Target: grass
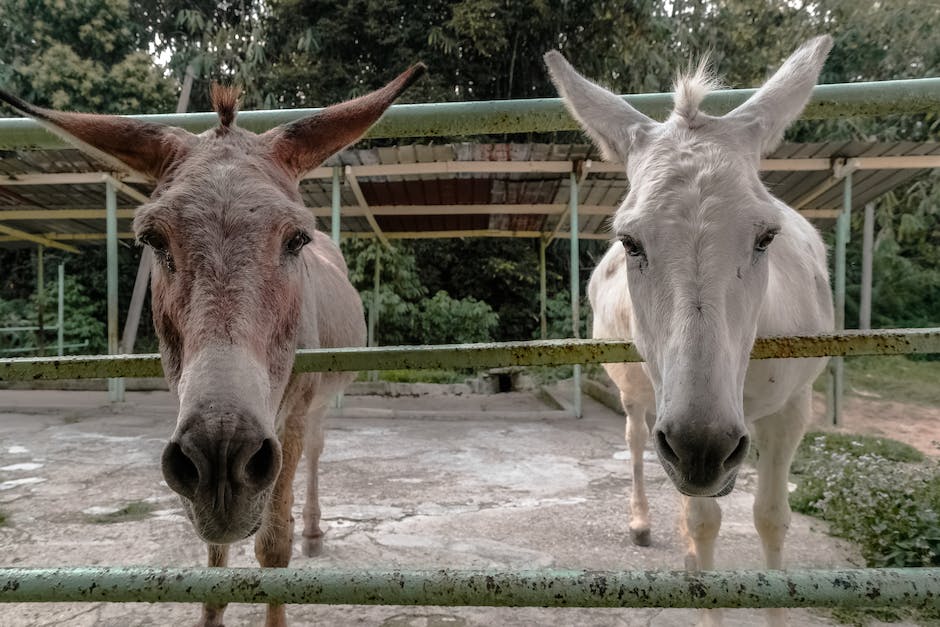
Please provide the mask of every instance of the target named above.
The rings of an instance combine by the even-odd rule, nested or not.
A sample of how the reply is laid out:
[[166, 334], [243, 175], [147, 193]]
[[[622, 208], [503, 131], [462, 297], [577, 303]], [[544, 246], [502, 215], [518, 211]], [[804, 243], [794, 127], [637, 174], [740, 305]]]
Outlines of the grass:
[[8, 515], [2, 510], [0, 510], [0, 527], [2, 527], [6, 525], [8, 521]]
[[100, 524], [108, 524], [119, 523], [142, 520], [147, 518], [156, 508], [153, 504], [143, 501], [134, 501], [127, 504], [117, 511], [105, 514], [89, 515], [88, 518], [89, 522]]
[[[406, 383], [430, 383], [443, 384], [462, 383], [473, 375], [453, 370], [433, 369], [427, 370], [391, 370], [379, 372], [379, 379], [383, 381]], [[363, 381], [368, 380], [368, 372], [360, 372], [358, 380]]]
[[[863, 356], [845, 358], [845, 371], [846, 389], [849, 394], [866, 397], [875, 396], [883, 400], [895, 401], [928, 405], [940, 405], [940, 361], [914, 360], [904, 356]], [[817, 380], [813, 388], [820, 392], [826, 389], [827, 372], [825, 372]]]
[[[831, 534], [850, 540], [858, 546], [869, 567], [914, 567], [940, 566], [940, 465], [907, 444], [879, 437], [823, 432], [811, 432], [806, 435], [797, 452], [791, 470], [793, 480], [798, 488], [789, 496], [792, 509], [828, 521]], [[842, 623], [864, 626], [874, 621], [908, 621], [925, 625], [940, 625], [940, 607], [914, 611], [906, 608], [883, 607], [833, 610], [832, 615]]]

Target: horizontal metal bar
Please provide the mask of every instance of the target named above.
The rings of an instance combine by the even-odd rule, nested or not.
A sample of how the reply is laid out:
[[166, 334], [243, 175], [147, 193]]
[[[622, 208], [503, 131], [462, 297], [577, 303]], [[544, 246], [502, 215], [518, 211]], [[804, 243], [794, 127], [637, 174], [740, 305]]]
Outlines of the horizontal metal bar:
[[[24, 209], [22, 210], [12, 210], [0, 211], [0, 222], [11, 221], [33, 221], [38, 220], [42, 221], [55, 220], [106, 220], [106, 209]], [[130, 219], [134, 217], [135, 209], [118, 209], [116, 214], [119, 219]]]
[[[643, 361], [632, 342], [617, 340], [578, 340], [569, 339], [519, 342], [424, 346], [400, 346], [367, 348], [303, 349], [296, 352], [294, 372], [503, 367], [629, 362]], [[849, 331], [819, 335], [757, 338], [751, 354], [752, 359], [940, 353], [940, 328]], [[130, 378], [163, 376], [158, 354], [134, 354], [0, 359], [0, 381], [125, 377]]]
[[605, 572], [561, 570], [504, 572], [436, 570], [432, 571], [259, 568], [88, 568], [0, 568], [0, 602], [157, 602], [258, 603], [534, 607], [669, 607], [676, 608], [857, 607], [884, 606], [935, 607], [940, 600], [940, 568], [773, 571], [710, 571], [706, 572], [660, 571]]
[[[558, 98], [394, 105], [365, 136], [373, 138], [394, 138], [542, 132], [578, 129], [577, 125]], [[827, 119], [839, 117], [931, 112], [940, 109], [940, 78], [919, 79], [823, 85], [816, 86], [802, 117], [808, 119]], [[68, 144], [44, 130], [33, 119], [0, 119], [0, 149], [45, 148], [65, 148]], [[321, 109], [245, 111], [238, 115], [238, 125], [257, 133], [314, 113]], [[213, 113], [191, 113], [130, 116], [137, 119], [178, 126], [194, 132], [201, 132], [218, 125], [218, 116]], [[625, 95], [626, 100], [646, 114], [656, 118], [665, 118], [672, 109], [672, 93]], [[714, 114], [722, 114], [741, 104], [757, 90], [751, 89], [713, 91], [704, 101], [703, 109]]]

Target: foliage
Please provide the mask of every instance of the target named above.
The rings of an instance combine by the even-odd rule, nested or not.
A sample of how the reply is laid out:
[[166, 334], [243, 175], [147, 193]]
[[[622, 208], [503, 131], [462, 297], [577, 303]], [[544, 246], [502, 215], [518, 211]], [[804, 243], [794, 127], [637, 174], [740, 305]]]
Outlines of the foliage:
[[[83, 343], [88, 342], [87, 347], [75, 350], [66, 350], [66, 353], [94, 354], [107, 352], [107, 332], [105, 323], [98, 313], [99, 309], [98, 303], [94, 301], [85, 294], [84, 289], [75, 276], [66, 275], [64, 289], [64, 344]], [[46, 284], [45, 299], [47, 308], [52, 304], [56, 303], [57, 295], [57, 287], [56, 283]], [[51, 346], [48, 339], [45, 346]]]
[[[556, 96], [543, 66], [542, 53], [558, 47], [585, 74], [621, 93], [669, 90], [676, 69], [710, 52], [714, 70], [732, 87], [757, 85], [801, 40], [823, 31], [832, 34], [836, 43], [820, 80], [834, 82], [920, 77], [940, 74], [940, 48], [934, 35], [940, 19], [940, 6], [916, 0], [804, 0], [796, 3], [777, 0], [695, 0], [614, 2], [610, 0], [431, 0], [419, 4], [397, 0], [229, 0], [81, 0], [0, 0], [0, 83], [39, 104], [116, 113], [171, 110], [187, 67], [196, 74], [190, 109], [207, 109], [208, 80], [217, 79], [243, 86], [245, 108], [317, 106], [356, 96], [381, 85], [420, 58], [431, 72], [406, 93], [403, 101], [427, 102]], [[453, 240], [398, 245], [413, 256], [383, 263], [380, 336], [383, 344], [419, 337], [410, 326], [419, 300], [444, 290], [455, 302], [471, 298], [486, 304], [500, 317], [492, 339], [515, 340], [539, 336], [537, 243], [533, 241]], [[940, 180], [935, 172], [877, 201], [872, 326], [940, 326]], [[936, 140], [940, 134], [940, 115], [928, 114], [798, 122], [787, 135], [790, 140]], [[547, 274], [552, 335], [567, 335], [568, 248], [563, 241], [548, 247]], [[103, 253], [84, 252], [73, 266], [86, 295], [100, 304], [99, 319], [104, 319]], [[856, 321], [860, 276], [861, 210], [854, 214], [848, 254], [847, 321]], [[35, 274], [14, 255], [2, 251], [0, 264], [18, 285], [0, 285], [0, 299], [27, 299]], [[121, 319], [133, 281], [134, 253], [121, 249]], [[581, 293], [603, 242], [581, 242]], [[488, 138], [553, 142], [585, 141], [580, 133]], [[372, 289], [367, 257], [354, 271], [365, 271], [354, 282], [361, 290]], [[141, 349], [155, 346], [148, 316], [144, 315]], [[352, 254], [369, 254], [346, 245]]]
[[872, 567], [940, 566], [940, 476], [937, 462], [933, 460], [916, 464], [909, 461], [918, 457], [909, 447], [872, 438], [826, 434], [810, 434], [793, 469], [798, 487], [791, 495], [791, 505], [795, 510], [819, 517], [829, 522], [832, 533], [851, 540], [859, 545], [868, 565]]
[[884, 399], [926, 405], [940, 405], [940, 388], [937, 384], [940, 379], [940, 361], [931, 361], [917, 360], [907, 356], [867, 356], [845, 358], [846, 381], [850, 392], [868, 396], [875, 394]]
[[[393, 370], [383, 371], [379, 373], [379, 379], [384, 381], [406, 383], [426, 383], [443, 384], [464, 383], [469, 376], [468, 374], [450, 370]], [[364, 379], [365, 373], [360, 373], [360, 379]]]
[[154, 63], [130, 15], [129, 0], [88, 0], [81, 2], [63, 2], [55, 0], [0, 0], [0, 83], [36, 104], [60, 108], [108, 113], [140, 113], [165, 111], [172, 107], [174, 87]]
[[[572, 310], [570, 294], [568, 290], [562, 289], [548, 297], [546, 304], [547, 334], [549, 339], [560, 339], [572, 337]], [[582, 295], [580, 302], [580, 314], [579, 337], [584, 338], [589, 337], [588, 321], [590, 317], [589, 304], [586, 295]], [[533, 338], [540, 336], [540, 330], [533, 334]]]
[[350, 279], [360, 292], [367, 317], [373, 304], [375, 263], [379, 261], [380, 277], [377, 335], [378, 343], [386, 345], [409, 344], [437, 344], [491, 341], [500, 318], [488, 304], [471, 297], [453, 298], [445, 290], [439, 290], [430, 298], [426, 298], [427, 290], [418, 277], [416, 260], [406, 247], [394, 245], [387, 247], [376, 241], [348, 240], [342, 244], [350, 271]]

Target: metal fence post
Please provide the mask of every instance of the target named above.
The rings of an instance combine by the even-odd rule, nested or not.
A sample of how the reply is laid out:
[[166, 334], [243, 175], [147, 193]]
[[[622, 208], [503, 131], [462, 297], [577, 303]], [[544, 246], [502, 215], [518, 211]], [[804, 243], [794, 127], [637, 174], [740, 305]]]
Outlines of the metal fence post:
[[341, 208], [340, 166], [334, 166], [332, 171], [331, 192], [331, 234], [333, 242], [338, 245], [340, 244]]
[[547, 339], [547, 290], [546, 267], [546, 251], [547, 243], [544, 236], [539, 239], [539, 286], [540, 290], [539, 294], [540, 310], [540, 339]]
[[64, 263], [58, 263], [58, 296], [57, 319], [57, 354], [62, 357], [64, 349]]
[[[578, 177], [576, 172], [571, 172], [569, 176], [570, 184], [569, 209], [570, 216], [571, 284], [571, 302], [573, 337], [577, 339], [580, 335], [580, 292], [579, 279], [580, 275], [579, 260], [579, 223], [578, 212], [579, 192]], [[574, 413], [577, 418], [582, 417], [581, 378], [581, 364], [575, 364], [573, 371], [573, 401]]]
[[[105, 183], [106, 199], [106, 235], [107, 271], [107, 330], [108, 350], [109, 354], [116, 354], [120, 352], [118, 333], [118, 271], [117, 209], [116, 188], [110, 179]], [[109, 400], [113, 402], [120, 402], [124, 400], [124, 380], [119, 378], [108, 379]]]
[[[852, 202], [852, 171], [848, 169], [843, 180], [843, 208], [836, 223], [836, 232], [834, 262], [834, 301], [835, 329], [839, 331], [845, 328], [846, 249], [850, 234]], [[830, 386], [829, 411], [830, 422], [834, 425], [839, 424], [844, 388], [844, 357], [833, 357], [830, 362], [831, 382]]]
[[871, 328], [871, 310], [873, 259], [874, 219], [874, 203], [870, 202], [865, 204], [864, 215], [862, 250], [861, 287], [859, 310], [859, 329], [866, 330]]
[[45, 352], [45, 288], [44, 265], [44, 245], [37, 245], [37, 318], [38, 330], [36, 336], [38, 353], [42, 356]]

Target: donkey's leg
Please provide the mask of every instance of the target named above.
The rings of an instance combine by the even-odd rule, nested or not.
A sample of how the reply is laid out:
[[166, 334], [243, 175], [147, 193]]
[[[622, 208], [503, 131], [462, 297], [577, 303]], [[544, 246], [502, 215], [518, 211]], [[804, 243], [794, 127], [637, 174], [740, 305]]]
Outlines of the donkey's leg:
[[[755, 526], [760, 536], [767, 567], [773, 569], [783, 569], [783, 545], [790, 524], [791, 512], [788, 500], [788, 477], [792, 459], [802, 437], [809, 419], [811, 408], [811, 388], [807, 387], [795, 394], [784, 408], [776, 414], [759, 419], [753, 423], [754, 444], [757, 448], [758, 487], [753, 509]], [[786, 611], [782, 609], [772, 609], [767, 611], [770, 625], [786, 625]]]
[[[211, 605], [207, 603], [203, 605], [201, 621], [197, 623], [198, 627], [223, 627], [222, 620], [226, 605]], [[229, 545], [225, 545], [207, 544], [208, 554], [208, 567], [226, 567], [228, 562]]]
[[[291, 511], [293, 503], [292, 483], [303, 448], [304, 430], [304, 416], [295, 414], [287, 417], [282, 440], [282, 465], [262, 520], [262, 524], [255, 538], [255, 553], [261, 567], [285, 567], [289, 565], [292, 552], [294, 521]], [[283, 605], [270, 604], [267, 609], [266, 620], [266, 627], [286, 627], [286, 613]]]
[[626, 438], [631, 455], [632, 471], [632, 488], [630, 504], [631, 515], [629, 525], [631, 539], [633, 543], [639, 546], [649, 546], [651, 541], [649, 511], [649, 505], [645, 491], [643, 454], [649, 433], [647, 425], [645, 408], [633, 402], [625, 395], [621, 395], [621, 399], [626, 415]]
[[323, 407], [312, 412], [309, 418], [305, 442], [305, 453], [307, 461], [307, 485], [306, 499], [303, 512], [304, 519], [303, 542], [304, 555], [311, 557], [319, 555], [322, 550], [323, 533], [320, 527], [321, 511], [319, 503], [318, 484], [318, 469], [319, 459], [324, 447], [324, 433], [323, 426], [324, 418], [327, 408]]
[[[690, 497], [682, 495], [682, 512], [680, 520], [681, 531], [688, 544], [688, 550], [685, 561], [686, 569], [692, 571], [714, 569], [715, 542], [719, 532], [722, 516], [720, 507], [716, 498]], [[721, 625], [721, 610], [703, 610], [700, 624], [706, 626]]]

